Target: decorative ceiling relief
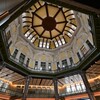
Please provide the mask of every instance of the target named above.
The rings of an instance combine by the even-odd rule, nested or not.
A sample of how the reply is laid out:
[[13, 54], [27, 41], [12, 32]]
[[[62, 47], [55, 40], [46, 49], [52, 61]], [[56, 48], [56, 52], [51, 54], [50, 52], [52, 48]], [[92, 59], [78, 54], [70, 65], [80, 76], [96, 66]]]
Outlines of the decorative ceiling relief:
[[75, 32], [75, 31], [77, 27], [77, 23], [75, 18], [74, 11], [67, 8], [62, 7], [57, 5], [42, 1], [38, 1], [25, 12], [22, 15], [23, 28], [23, 32], [26, 38], [36, 47], [51, 49], [54, 49], [63, 45], [64, 45], [71, 41], [70, 40]]

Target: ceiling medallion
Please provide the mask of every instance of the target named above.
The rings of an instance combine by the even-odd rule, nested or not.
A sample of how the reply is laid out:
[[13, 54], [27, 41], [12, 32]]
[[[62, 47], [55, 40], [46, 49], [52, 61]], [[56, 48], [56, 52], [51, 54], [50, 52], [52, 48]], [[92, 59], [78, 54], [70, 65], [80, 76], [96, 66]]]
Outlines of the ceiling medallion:
[[56, 48], [62, 45], [69, 43], [77, 27], [76, 19], [74, 13], [74, 11], [67, 8], [63, 7], [53, 4], [39, 0], [38, 2], [37, 2], [29, 8], [26, 12], [22, 14], [23, 28], [24, 33], [25, 37], [29, 40], [37, 47], [52, 49]]
[[51, 4], [45, 3], [43, 3], [45, 4], [41, 6], [33, 12], [32, 13], [32, 19], [33, 17], [32, 22], [32, 27], [39, 36], [39, 38], [47, 38], [51, 40], [55, 38], [60, 35], [63, 35], [63, 32], [68, 21], [67, 20], [63, 12], [62, 8], [60, 8], [57, 6]]
[[47, 17], [43, 19], [42, 24], [43, 28], [48, 31], [53, 31], [51, 30], [55, 29], [56, 25], [56, 22], [54, 18], [52, 17]]

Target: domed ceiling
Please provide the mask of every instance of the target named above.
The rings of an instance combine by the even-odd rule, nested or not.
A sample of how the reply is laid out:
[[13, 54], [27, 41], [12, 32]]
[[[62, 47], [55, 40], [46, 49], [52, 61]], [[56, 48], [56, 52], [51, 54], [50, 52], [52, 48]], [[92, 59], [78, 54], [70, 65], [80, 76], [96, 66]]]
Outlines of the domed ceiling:
[[67, 8], [62, 7], [57, 5], [42, 1], [38, 1], [26, 11], [22, 14], [23, 29], [23, 33], [26, 38], [36, 47], [51, 49], [54, 49], [61, 46], [66, 44], [69, 43], [73, 35], [74, 34], [77, 27], [77, 23], [75, 18], [74, 11]]

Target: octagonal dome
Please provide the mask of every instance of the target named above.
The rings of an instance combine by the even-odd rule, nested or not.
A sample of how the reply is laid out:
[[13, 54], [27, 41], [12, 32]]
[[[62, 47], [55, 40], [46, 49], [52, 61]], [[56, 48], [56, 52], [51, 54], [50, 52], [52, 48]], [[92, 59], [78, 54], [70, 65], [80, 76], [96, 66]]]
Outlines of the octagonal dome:
[[51, 49], [54, 49], [63, 45], [65, 45], [70, 42], [70, 41], [74, 34], [77, 27], [77, 24], [75, 16], [74, 11], [67, 8], [62, 7], [57, 5], [42, 1], [38, 1], [26, 11], [22, 14], [23, 29], [23, 33], [26, 38], [36, 47]]

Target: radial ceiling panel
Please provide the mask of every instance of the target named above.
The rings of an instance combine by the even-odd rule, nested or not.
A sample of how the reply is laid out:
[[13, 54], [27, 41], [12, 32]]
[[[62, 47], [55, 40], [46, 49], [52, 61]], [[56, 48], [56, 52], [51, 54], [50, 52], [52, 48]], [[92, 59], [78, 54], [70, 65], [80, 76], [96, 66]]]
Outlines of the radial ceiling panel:
[[[66, 39], [68, 38], [64, 38], [65, 36], [66, 35], [71, 39], [73, 35], [74, 34], [77, 27], [77, 24], [74, 12], [73, 10], [68, 10], [70, 9], [66, 8], [56, 5], [46, 2], [38, 0], [40, 1], [37, 2], [25, 12], [22, 15], [23, 28], [23, 32], [26, 38], [28, 38], [28, 40], [30, 40], [33, 45], [37, 47], [37, 46], [42, 48], [53, 49], [66, 44], [70, 41]], [[31, 32], [29, 34], [26, 32], [26, 28], [27, 26], [27, 30], [33, 29], [31, 30], [35, 31], [33, 32], [29, 31], [27, 32]], [[37, 39], [39, 40], [38, 43], [38, 45], [34, 45], [37, 43], [35, 43]], [[44, 39], [46, 39], [45, 47], [44, 45], [43, 47], [44, 41]], [[33, 37], [35, 38], [34, 41], [32, 41]], [[35, 32], [37, 34], [34, 34], [34, 32]], [[31, 34], [31, 38], [29, 38], [30, 36]], [[48, 43], [49, 45], [49, 46], [47, 45]], [[41, 44], [40, 42], [41, 39]], [[66, 34], [64, 34], [65, 32]], [[36, 38], [37, 37], [39, 38]], [[59, 41], [61, 42], [58, 42]], [[52, 46], [53, 45], [55, 46]]]

